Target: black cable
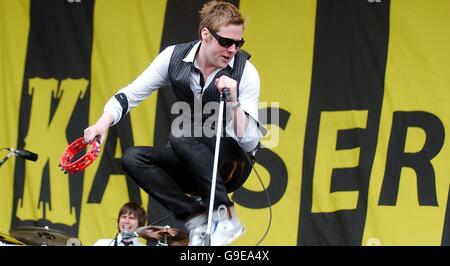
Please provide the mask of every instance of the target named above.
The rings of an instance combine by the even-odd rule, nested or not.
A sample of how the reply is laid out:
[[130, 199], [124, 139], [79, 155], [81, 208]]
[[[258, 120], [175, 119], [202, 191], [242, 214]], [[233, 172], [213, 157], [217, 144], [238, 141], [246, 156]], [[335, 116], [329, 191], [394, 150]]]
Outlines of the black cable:
[[261, 239], [257, 242], [255, 246], [259, 246], [262, 241], [264, 240], [268, 233], [271, 226], [272, 218], [272, 206], [269, 195], [263, 183], [261, 178], [256, 170], [256, 168], [254, 168], [255, 172], [262, 187], [266, 196], [267, 201], [269, 208], [269, 220], [268, 225], [264, 234]]
[[[264, 240], [268, 233], [270, 229], [272, 220], [272, 205], [269, 194], [268, 194], [266, 189], [259, 174], [258, 173], [255, 167], [256, 161], [256, 159], [255, 158], [255, 163], [252, 164], [252, 171], [254, 170], [255, 172], [266, 196], [266, 198], [269, 208], [269, 221], [264, 234], [261, 238], [255, 245], [255, 246], [259, 246], [262, 241]], [[245, 155], [250, 162], [252, 162], [253, 161], [245, 151], [244, 153]]]
[[163, 217], [158, 220], [151, 223], [150, 224], [149, 226], [152, 226], [159, 222], [160, 222], [173, 215], [173, 213], [169, 213], [169, 214]]

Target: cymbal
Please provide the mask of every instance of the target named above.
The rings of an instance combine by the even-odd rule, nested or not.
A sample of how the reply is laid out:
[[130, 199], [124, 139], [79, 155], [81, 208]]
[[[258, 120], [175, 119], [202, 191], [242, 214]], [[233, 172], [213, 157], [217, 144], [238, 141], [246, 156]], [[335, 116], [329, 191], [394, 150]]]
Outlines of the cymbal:
[[10, 234], [17, 239], [28, 245], [47, 246], [66, 246], [68, 240], [74, 237], [61, 231], [53, 229], [49, 229], [48, 227], [43, 228], [39, 227], [29, 226], [20, 226], [22, 227], [17, 227], [10, 230]]
[[173, 243], [175, 245], [181, 245], [184, 241], [184, 240], [188, 239], [188, 234], [180, 229], [173, 228], [169, 226], [144, 226], [137, 229], [136, 231], [140, 237], [149, 240], [157, 240], [162, 241], [170, 245]]
[[0, 242], [2, 242], [6, 244], [19, 245], [23, 245], [25, 244], [21, 242], [15, 238], [11, 236], [4, 234], [0, 232]]

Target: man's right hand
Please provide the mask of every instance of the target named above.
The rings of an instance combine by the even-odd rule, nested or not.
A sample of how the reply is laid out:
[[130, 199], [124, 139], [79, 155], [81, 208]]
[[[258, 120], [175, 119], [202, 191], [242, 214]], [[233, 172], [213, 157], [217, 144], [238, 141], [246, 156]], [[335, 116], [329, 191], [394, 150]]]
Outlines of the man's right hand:
[[100, 142], [100, 144], [102, 144], [106, 138], [107, 133], [108, 129], [113, 122], [114, 120], [113, 115], [107, 112], [104, 112], [103, 114], [97, 122], [93, 125], [89, 127], [84, 130], [84, 141], [87, 143], [91, 143], [98, 135]]

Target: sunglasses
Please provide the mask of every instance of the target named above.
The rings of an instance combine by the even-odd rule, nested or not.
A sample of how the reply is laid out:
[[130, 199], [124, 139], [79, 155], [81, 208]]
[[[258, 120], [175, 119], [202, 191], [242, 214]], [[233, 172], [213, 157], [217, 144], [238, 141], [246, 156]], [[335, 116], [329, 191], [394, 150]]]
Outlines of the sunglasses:
[[223, 37], [212, 31], [208, 29], [208, 30], [211, 34], [218, 42], [220, 45], [226, 48], [228, 48], [232, 46], [234, 43], [237, 48], [241, 48], [244, 45], [245, 41], [244, 39], [238, 40], [237, 41], [233, 39]]

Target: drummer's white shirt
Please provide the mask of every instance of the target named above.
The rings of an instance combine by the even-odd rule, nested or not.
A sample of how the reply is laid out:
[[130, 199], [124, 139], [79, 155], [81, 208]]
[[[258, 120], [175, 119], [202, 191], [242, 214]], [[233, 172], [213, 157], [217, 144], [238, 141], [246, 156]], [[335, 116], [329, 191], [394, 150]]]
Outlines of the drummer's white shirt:
[[[94, 246], [114, 246], [117, 238], [117, 246], [124, 246], [124, 244], [122, 242], [122, 236], [121, 234], [117, 234], [116, 238], [112, 239], [100, 239], [96, 241], [93, 245]], [[146, 245], [139, 242], [137, 237], [132, 239], [133, 245], [134, 246], [146, 246]]]

